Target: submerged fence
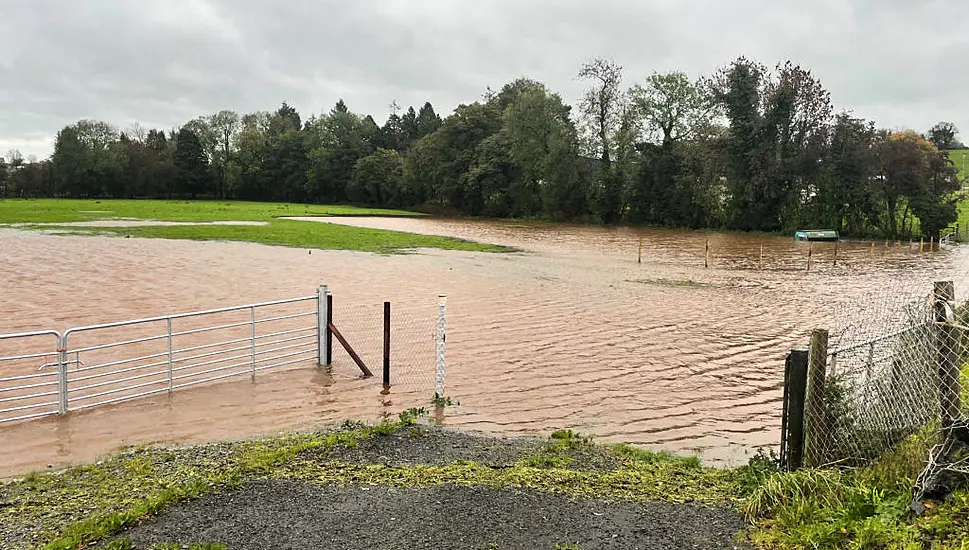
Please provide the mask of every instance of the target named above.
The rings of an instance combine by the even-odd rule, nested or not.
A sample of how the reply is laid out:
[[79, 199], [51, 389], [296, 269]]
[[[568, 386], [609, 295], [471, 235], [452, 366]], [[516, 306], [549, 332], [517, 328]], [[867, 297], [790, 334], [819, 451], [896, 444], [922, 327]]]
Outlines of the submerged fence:
[[887, 329], [881, 334], [854, 341], [842, 340], [830, 346], [828, 330], [813, 331], [810, 347], [793, 350], [787, 360], [785, 379], [781, 450], [781, 462], [790, 469], [831, 465], [861, 465], [876, 459], [909, 437], [920, 437], [925, 445], [950, 443], [958, 438], [969, 417], [965, 393], [969, 388], [969, 356], [966, 345], [968, 309], [957, 303], [954, 284], [948, 281], [936, 283], [932, 291], [913, 301], [890, 318], [877, 320]]
[[[51, 330], [0, 335], [0, 423], [31, 419], [95, 407], [247, 375], [253, 378], [261, 371], [299, 365], [316, 366], [333, 365], [333, 336], [366, 376], [376, 371], [384, 384], [428, 388], [433, 384], [436, 394], [443, 395], [445, 360], [444, 352], [446, 303], [443, 295], [435, 311], [429, 308], [426, 313], [392, 312], [389, 301], [376, 308], [335, 306], [326, 286], [321, 286], [315, 295], [252, 304], [71, 328], [62, 333]], [[394, 348], [403, 350], [392, 356]]]

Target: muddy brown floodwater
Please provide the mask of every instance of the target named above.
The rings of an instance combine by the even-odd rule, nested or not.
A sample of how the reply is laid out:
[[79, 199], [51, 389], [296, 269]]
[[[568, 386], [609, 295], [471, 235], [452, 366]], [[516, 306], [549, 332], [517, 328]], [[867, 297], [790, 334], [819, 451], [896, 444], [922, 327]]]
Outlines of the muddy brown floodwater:
[[[796, 243], [790, 238], [731, 234], [544, 224], [431, 219], [341, 218], [329, 222], [453, 236], [519, 247], [521, 253], [495, 254], [427, 250], [403, 256], [282, 248], [254, 244], [60, 236], [0, 229], [0, 333], [68, 327], [308, 295], [325, 282], [341, 304], [379, 304], [385, 300], [428, 327], [410, 332], [418, 342], [395, 344], [397, 353], [427, 354], [438, 293], [448, 294], [448, 394], [461, 403], [444, 414], [445, 425], [509, 434], [541, 434], [567, 427], [607, 440], [700, 455], [709, 462], [738, 465], [759, 447], [777, 445], [785, 354], [791, 347], [804, 344], [811, 328], [831, 326], [837, 315], [901, 283], [926, 283], [966, 266], [965, 246], [920, 253], [917, 243], [839, 243], [836, 263], [833, 243]], [[301, 428], [349, 418], [371, 420], [426, 402], [433, 391], [431, 371], [410, 374], [423, 384], [382, 394], [378, 381], [357, 379], [349, 361], [340, 361], [330, 374], [308, 363], [279, 372], [228, 381], [53, 418], [0, 425], [0, 476], [55, 464], [87, 460], [122, 445], [235, 438]], [[706, 243], [710, 245], [710, 268], [704, 268]], [[642, 264], [636, 260], [642, 236]]]

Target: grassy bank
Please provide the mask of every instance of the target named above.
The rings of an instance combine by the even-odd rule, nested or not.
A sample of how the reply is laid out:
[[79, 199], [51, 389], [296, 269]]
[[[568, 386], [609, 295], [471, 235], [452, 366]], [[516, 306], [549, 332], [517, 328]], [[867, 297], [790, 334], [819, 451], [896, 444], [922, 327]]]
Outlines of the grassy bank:
[[[419, 235], [401, 232], [280, 219], [291, 216], [417, 216], [410, 212], [340, 206], [211, 201], [106, 200], [78, 200], [38, 199], [34, 200], [0, 200], [0, 224], [15, 224], [24, 229], [38, 229], [76, 234], [178, 239], [239, 241], [291, 247], [351, 250], [383, 253], [416, 248], [434, 248], [456, 250], [496, 252], [507, 251], [508, 248], [445, 237]], [[195, 225], [128, 227], [78, 227], [57, 224], [115, 219], [119, 218], [171, 222], [260, 222], [264, 225]]]
[[[915, 455], [925, 450], [912, 439], [874, 465], [857, 471], [809, 470], [793, 473], [776, 473], [767, 457], [758, 456], [746, 467], [730, 470], [704, 468], [697, 459], [644, 451], [623, 445], [599, 445], [570, 431], [555, 432], [545, 443], [524, 443], [491, 456], [504, 442], [444, 434], [445, 445], [434, 447], [432, 433], [418, 421], [422, 411], [403, 412], [398, 421], [374, 426], [348, 424], [339, 430], [179, 449], [147, 448], [132, 450], [59, 473], [32, 474], [0, 485], [0, 538], [12, 548], [76, 549], [121, 535], [139, 522], [183, 501], [214, 493], [231, 492], [259, 480], [291, 480], [313, 484], [396, 488], [481, 486], [497, 489], [531, 490], [573, 498], [592, 498], [607, 501], [661, 502], [732, 507], [748, 521], [748, 531], [737, 536], [761, 548], [957, 549], [969, 547], [969, 491], [958, 491], [948, 503], [938, 503], [917, 519], [909, 513], [910, 490], [920, 462]], [[477, 460], [445, 456], [448, 452], [478, 446]], [[395, 445], [405, 447], [404, 456], [397, 456]], [[112, 547], [128, 548], [123, 538]]]

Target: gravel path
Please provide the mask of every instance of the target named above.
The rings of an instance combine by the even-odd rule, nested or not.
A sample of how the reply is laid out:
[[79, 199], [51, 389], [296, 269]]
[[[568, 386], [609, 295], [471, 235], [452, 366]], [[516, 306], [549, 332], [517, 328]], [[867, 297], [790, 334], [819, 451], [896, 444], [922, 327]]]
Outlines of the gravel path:
[[523, 457], [539, 451], [546, 442], [540, 439], [524, 437], [512, 438], [496, 437], [445, 429], [433, 426], [416, 426], [400, 430], [397, 434], [363, 439], [354, 448], [335, 447], [326, 453], [326, 458], [356, 463], [384, 464], [390, 466], [405, 466], [421, 464], [432, 465], [445, 465], [460, 460], [474, 461], [487, 466], [510, 466]]
[[571, 501], [564, 497], [531, 491], [455, 486], [396, 489], [380, 486], [313, 485], [294, 481], [257, 481], [236, 492], [209, 496], [177, 507], [125, 533], [139, 549], [161, 542], [221, 542], [231, 549], [325, 549], [358, 550], [472, 549], [493, 550], [574, 548], [585, 550], [601, 548], [643, 549], [723, 549], [746, 548], [732, 539], [744, 526], [734, 512], [724, 508], [659, 503], [645, 504], [588, 500]]
[[[325, 458], [355, 463], [382, 464], [389, 466], [434, 465], [445, 465], [461, 460], [472, 461], [490, 467], [508, 467], [521, 460], [539, 453], [548, 445], [548, 441], [531, 437], [499, 437], [467, 431], [460, 431], [432, 426], [419, 426], [400, 430], [397, 434], [361, 440], [357, 446], [350, 448], [336, 447], [325, 454]], [[619, 462], [615, 456], [602, 447], [589, 445], [567, 450], [569, 469], [596, 471], [604, 471], [618, 468]]]

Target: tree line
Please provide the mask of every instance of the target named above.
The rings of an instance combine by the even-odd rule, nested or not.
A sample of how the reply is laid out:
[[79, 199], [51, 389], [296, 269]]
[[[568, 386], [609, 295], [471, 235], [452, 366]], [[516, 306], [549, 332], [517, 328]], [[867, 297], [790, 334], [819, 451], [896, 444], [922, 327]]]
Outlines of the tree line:
[[540, 82], [521, 77], [441, 118], [430, 103], [404, 111], [394, 102], [382, 126], [372, 116], [354, 113], [342, 99], [330, 111], [305, 119], [285, 102], [276, 110], [241, 115], [229, 110], [193, 119], [177, 130], [132, 128], [123, 132], [102, 121], [82, 120], [59, 131], [51, 158], [26, 161], [15, 151], [0, 159], [0, 197], [204, 198], [321, 203], [347, 203], [486, 217], [534, 217], [554, 220], [767, 231], [788, 231], [811, 227], [836, 229], [849, 236], [900, 237], [935, 234], [957, 219], [956, 202], [962, 185], [944, 150], [962, 147], [953, 124], [940, 122], [923, 135], [913, 131], [888, 131], [846, 112], [835, 112], [829, 93], [811, 72], [788, 61], [771, 69], [742, 57], [710, 76], [692, 79], [682, 72], [655, 74], [627, 88], [621, 66], [601, 58], [583, 65], [577, 74], [589, 87], [575, 108]]

